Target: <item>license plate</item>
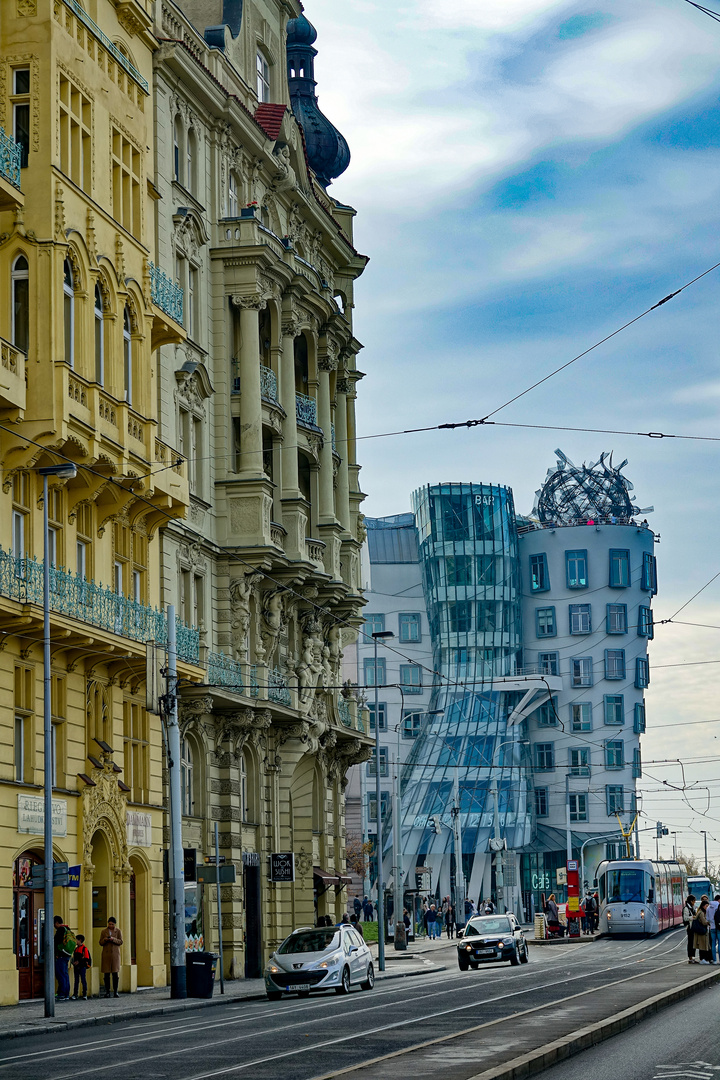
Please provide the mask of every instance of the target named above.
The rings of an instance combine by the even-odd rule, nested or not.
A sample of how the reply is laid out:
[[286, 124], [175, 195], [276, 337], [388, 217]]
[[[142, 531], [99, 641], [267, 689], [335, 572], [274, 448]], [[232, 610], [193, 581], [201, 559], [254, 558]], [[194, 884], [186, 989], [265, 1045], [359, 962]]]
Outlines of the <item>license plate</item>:
[[481, 956], [487, 956], [495, 954], [495, 949], [493, 948], [484, 949], [476, 950], [476, 955]]
[[309, 991], [311, 988], [310, 984], [299, 984], [294, 986], [287, 986], [286, 989], [288, 991]]

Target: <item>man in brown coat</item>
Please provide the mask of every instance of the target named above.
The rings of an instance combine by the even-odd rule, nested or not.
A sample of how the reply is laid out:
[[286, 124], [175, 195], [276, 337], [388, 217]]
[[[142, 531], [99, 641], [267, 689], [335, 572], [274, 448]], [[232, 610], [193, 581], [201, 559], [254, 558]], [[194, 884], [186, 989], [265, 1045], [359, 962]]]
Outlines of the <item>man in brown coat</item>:
[[107, 927], [100, 933], [99, 944], [102, 948], [101, 971], [104, 977], [105, 998], [110, 998], [110, 978], [112, 974], [113, 996], [118, 999], [118, 981], [120, 966], [120, 948], [123, 943], [123, 939], [114, 917], [109, 917]]

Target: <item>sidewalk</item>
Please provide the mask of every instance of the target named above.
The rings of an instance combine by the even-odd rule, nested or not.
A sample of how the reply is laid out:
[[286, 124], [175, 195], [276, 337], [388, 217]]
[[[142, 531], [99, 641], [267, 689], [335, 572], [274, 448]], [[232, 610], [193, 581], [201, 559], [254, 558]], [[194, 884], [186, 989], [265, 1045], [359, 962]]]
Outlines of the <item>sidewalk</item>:
[[[134, 994], [121, 994], [118, 999], [93, 998], [86, 1001], [55, 1002], [55, 1018], [44, 1018], [44, 1000], [38, 999], [0, 1008], [0, 1041], [21, 1037], [62, 1031], [85, 1026], [105, 1025], [132, 1019], [151, 1019], [228, 1004], [266, 999], [265, 988], [263, 979], [225, 981], [225, 994], [221, 995], [217, 979], [213, 999], [171, 1000], [169, 987], [140, 989]], [[383, 973], [376, 971], [376, 983], [441, 970], [444, 966], [408, 953], [396, 953], [395, 956], [411, 962], [401, 968], [391, 966]], [[374, 957], [377, 952], [377, 943], [372, 946]], [[392, 949], [390, 945], [386, 957], [389, 961]]]

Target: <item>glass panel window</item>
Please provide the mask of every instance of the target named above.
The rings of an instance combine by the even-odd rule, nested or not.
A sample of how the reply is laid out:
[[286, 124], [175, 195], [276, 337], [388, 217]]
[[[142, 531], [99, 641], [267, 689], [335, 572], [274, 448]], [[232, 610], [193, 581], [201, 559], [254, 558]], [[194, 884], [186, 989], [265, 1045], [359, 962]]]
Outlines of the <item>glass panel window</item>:
[[492, 587], [496, 584], [495, 563], [495, 556], [491, 555], [481, 555], [477, 557], [477, 583], [479, 586]]
[[[384, 747], [380, 747], [380, 773], [381, 777], [388, 777], [388, 750]], [[376, 762], [375, 751], [367, 764], [367, 775], [370, 777], [375, 777], [376, 773]]]
[[535, 812], [537, 817], [548, 817], [548, 790], [546, 787], [534, 788], [535, 804]]
[[27, 258], [23, 255], [19, 255], [14, 261], [11, 274], [12, 303], [11, 318], [11, 325], [12, 343], [19, 349], [27, 353], [29, 349], [29, 269]]
[[644, 703], [636, 703], [634, 707], [634, 716], [633, 729], [634, 733], [639, 734], [645, 733], [646, 727], [646, 720], [645, 707]]
[[641, 588], [645, 591], [649, 591], [651, 595], [655, 595], [657, 591], [657, 570], [655, 557], [649, 553], [644, 553], [643, 558], [641, 582]]
[[[372, 822], [376, 822], [377, 818], [377, 801], [375, 793], [368, 793], [367, 797], [368, 815], [368, 821]], [[390, 807], [390, 792], [386, 791], [381, 791], [381, 812], [384, 820], [388, 816]]]
[[635, 747], [633, 751], [632, 775], [634, 779], [642, 778], [641, 751], [639, 747]]
[[590, 776], [590, 752], [588, 748], [569, 748], [569, 766], [570, 774], [574, 776]]
[[418, 736], [422, 723], [425, 714], [421, 711], [416, 710], [404, 709], [402, 716], [402, 730], [403, 738], [413, 739]]
[[[387, 731], [387, 705], [383, 702], [378, 702], [378, 708], [380, 731]], [[366, 704], [369, 711], [370, 725], [370, 730], [375, 731], [375, 702]]]
[[624, 768], [624, 742], [621, 740], [608, 740], [605, 744], [605, 765], [607, 769], [617, 769]]
[[621, 785], [606, 785], [606, 804], [608, 817], [624, 813], [624, 787]]
[[75, 327], [74, 323], [75, 305], [75, 286], [72, 265], [69, 259], [65, 259], [63, 266], [64, 326], [64, 360], [72, 368], [74, 361], [74, 345]]
[[181, 790], [182, 812], [183, 816], [192, 816], [194, 812], [194, 789], [193, 776], [194, 766], [192, 750], [190, 745], [187, 739], [183, 739], [181, 746]]
[[492, 764], [492, 759], [495, 742], [492, 736], [469, 735], [467, 741], [464, 753], [463, 765], [467, 767], [476, 768], [488, 766]]
[[551, 742], [535, 743], [535, 769], [539, 771], [544, 771], [553, 770], [555, 766], [554, 759], [554, 743]]
[[652, 611], [650, 607], [640, 605], [638, 611], [638, 626], [637, 631], [638, 635], [650, 639], [654, 639], [654, 627]]
[[364, 679], [365, 686], [380, 686], [386, 684], [386, 660], [382, 657], [378, 658], [377, 663], [377, 678], [376, 680], [375, 659], [366, 657], [363, 661]]
[[625, 650], [605, 650], [605, 678], [608, 680], [623, 680], [625, 677]]
[[399, 613], [399, 638], [400, 642], [419, 642], [421, 638], [421, 622], [419, 613]]
[[472, 602], [468, 601], [456, 601], [448, 604], [449, 623], [451, 632], [462, 633], [469, 633], [472, 629]]
[[502, 604], [493, 600], [479, 600], [477, 603], [477, 628], [480, 633], [490, 633], [496, 630], [502, 629]]
[[609, 555], [609, 585], [612, 587], [628, 587], [630, 583], [629, 556], [629, 551], [622, 549], [611, 549]]
[[544, 607], [542, 608], [536, 608], [535, 614], [536, 622], [536, 637], [555, 637], [557, 632], [556, 628], [555, 607]]
[[405, 694], [417, 694], [422, 693], [422, 668], [418, 665], [408, 664], [410, 665], [400, 665], [400, 683]]
[[538, 655], [538, 665], [539, 673], [545, 675], [558, 676], [559, 672], [559, 654], [556, 652], [540, 652]]
[[270, 70], [269, 65], [263, 54], [258, 51], [256, 55], [257, 91], [258, 102], [263, 103], [270, 102]]
[[446, 581], [448, 586], [466, 586], [472, 584], [472, 557], [465, 555], [450, 555], [446, 557]]
[[588, 702], [580, 703], [572, 703], [570, 707], [571, 717], [571, 730], [575, 733], [587, 732], [592, 731], [592, 704]]
[[575, 605], [569, 605], [569, 630], [570, 634], [588, 634], [592, 632], [591, 611], [591, 605], [587, 604], [577, 604]]
[[641, 689], [648, 688], [650, 679], [649, 672], [649, 660], [644, 657], [636, 657], [635, 687]]
[[124, 309], [123, 322], [123, 364], [125, 391], [125, 399], [128, 405], [132, 406], [133, 400], [133, 381], [132, 358], [132, 336], [130, 311], [127, 304]]
[[571, 683], [573, 687], [588, 687], [593, 685], [593, 665], [592, 658], [588, 657], [586, 658], [573, 658], [571, 661]]
[[627, 605], [623, 604], [608, 604], [606, 607], [606, 634], [623, 634], [627, 633], [628, 626], [627, 619]]
[[623, 695], [605, 695], [604, 700], [604, 721], [606, 725], [616, 726], [620, 726], [624, 724], [624, 700]]
[[571, 792], [569, 796], [570, 818], [571, 822], [584, 822], [588, 820], [588, 797], [586, 793], [579, 793]]
[[546, 554], [530, 555], [530, 574], [531, 592], [547, 591], [550, 586]]
[[565, 551], [566, 571], [566, 580], [568, 589], [577, 589], [588, 587], [587, 563], [587, 550]]
[[557, 723], [557, 698], [552, 699], [542, 703], [537, 710], [537, 720], [539, 726], [555, 726]]
[[14, 763], [14, 773], [16, 782], [24, 782], [25, 778], [26, 744], [26, 735], [28, 724], [28, 717], [21, 715], [15, 715]]
[[14, 141], [21, 146], [21, 168], [26, 168], [28, 164], [30, 139], [30, 68], [17, 68], [12, 72], [12, 101], [13, 135]]
[[365, 623], [365, 631], [368, 636], [385, 631], [385, 615], [381, 613], [367, 613], [364, 615]]

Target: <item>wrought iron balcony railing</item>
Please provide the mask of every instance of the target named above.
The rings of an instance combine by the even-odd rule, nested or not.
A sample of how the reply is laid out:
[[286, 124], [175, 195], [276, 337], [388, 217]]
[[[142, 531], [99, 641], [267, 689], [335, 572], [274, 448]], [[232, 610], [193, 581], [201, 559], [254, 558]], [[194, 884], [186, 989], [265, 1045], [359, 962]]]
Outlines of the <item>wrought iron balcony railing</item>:
[[77, 17], [110, 54], [113, 58], [148, 95], [149, 89], [147, 81], [118, 47], [107, 37], [76, 0], [63, 0]]
[[244, 694], [244, 684], [242, 676], [242, 668], [241, 664], [223, 653], [209, 652], [207, 666], [207, 681], [210, 685], [230, 688]]
[[298, 422], [307, 426], [317, 427], [317, 405], [314, 399], [300, 393], [296, 393], [296, 417]]
[[349, 705], [346, 699], [340, 695], [337, 704], [339, 717], [342, 725], [348, 728], [352, 728], [352, 718]]
[[261, 668], [259, 672], [256, 665], [252, 665], [250, 669], [250, 696], [269, 700], [290, 707], [292, 703], [291, 693], [284, 675], [278, 668]]
[[278, 390], [277, 377], [271, 368], [262, 364], [260, 365], [261, 393], [262, 397], [274, 402], [278, 402]]
[[6, 134], [3, 127], [0, 127], [0, 174], [18, 189], [20, 189], [22, 146]]
[[[50, 567], [50, 610], [133, 640], [144, 642], [153, 641], [160, 643], [167, 641], [167, 620], [163, 612], [132, 600], [62, 568]], [[0, 594], [21, 603], [43, 605], [43, 563], [37, 559], [17, 558], [0, 548]], [[178, 658], [191, 663], [197, 663], [199, 658], [199, 631], [178, 621], [177, 630]]]
[[149, 266], [151, 285], [151, 301], [179, 324], [183, 324], [183, 289], [158, 267], [150, 261]]

